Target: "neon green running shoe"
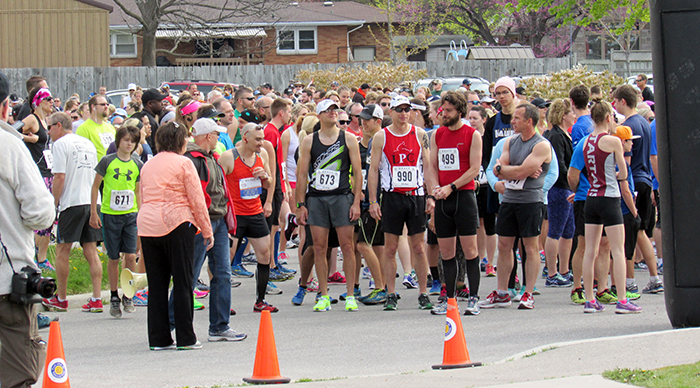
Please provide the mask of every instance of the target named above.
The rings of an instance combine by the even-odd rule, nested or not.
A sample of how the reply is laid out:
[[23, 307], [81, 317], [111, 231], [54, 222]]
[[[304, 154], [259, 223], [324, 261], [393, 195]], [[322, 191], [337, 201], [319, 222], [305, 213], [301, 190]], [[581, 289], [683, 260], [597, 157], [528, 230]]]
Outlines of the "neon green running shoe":
[[607, 304], [616, 304], [618, 300], [618, 298], [614, 295], [607, 289], [606, 289], [601, 292], [596, 294], [596, 298], [600, 303]]
[[314, 313], [315, 312], [322, 312], [329, 311], [331, 308], [330, 297], [327, 295], [320, 297], [317, 302], [313, 308]]
[[632, 300], [637, 300], [641, 298], [641, 294], [628, 291], [627, 290], [626, 295], [627, 299]]
[[193, 310], [201, 310], [205, 308], [205, 306], [201, 303], [193, 296], [193, 300], [194, 302], [193, 306]]
[[350, 296], [346, 298], [345, 305], [345, 310], [348, 311], [357, 311], [358, 309], [358, 305], [355, 297], [354, 296]]
[[572, 303], [578, 305], [582, 305], [586, 303], [585, 295], [582, 288], [577, 288], [571, 291], [571, 299]]

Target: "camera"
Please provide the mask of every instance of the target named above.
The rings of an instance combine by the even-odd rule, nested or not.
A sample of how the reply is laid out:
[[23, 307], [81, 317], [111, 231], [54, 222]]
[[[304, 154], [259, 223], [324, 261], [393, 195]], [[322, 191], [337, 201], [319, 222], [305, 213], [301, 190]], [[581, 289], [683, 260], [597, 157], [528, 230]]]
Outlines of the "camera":
[[10, 298], [11, 302], [25, 305], [41, 303], [42, 298], [49, 298], [56, 292], [56, 281], [51, 278], [42, 277], [40, 271], [26, 265], [20, 272], [14, 273], [12, 279], [12, 286]]

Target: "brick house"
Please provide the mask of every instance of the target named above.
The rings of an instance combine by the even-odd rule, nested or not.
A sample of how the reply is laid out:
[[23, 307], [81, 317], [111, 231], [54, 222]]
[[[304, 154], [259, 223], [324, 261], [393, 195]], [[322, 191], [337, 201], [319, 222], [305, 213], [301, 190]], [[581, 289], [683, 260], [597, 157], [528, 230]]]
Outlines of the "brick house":
[[[161, 25], [156, 35], [156, 45], [158, 49], [171, 50], [177, 40], [177, 48], [174, 52], [183, 56], [158, 53], [158, 65], [234, 64], [264, 64], [268, 65], [320, 63], [343, 63], [355, 61], [389, 60], [388, 40], [382, 32], [386, 27], [388, 18], [385, 12], [377, 8], [351, 1], [315, 1], [311, 2], [293, 2], [276, 12], [274, 23], [257, 20], [239, 20], [235, 22], [226, 20], [198, 31], [186, 31]], [[138, 31], [140, 26], [114, 3], [114, 11], [110, 16], [111, 66], [141, 66], [142, 39]], [[133, 0], [123, 0], [126, 7], [136, 7]], [[229, 44], [228, 54], [222, 54], [221, 46]], [[209, 0], [213, 4], [224, 0]]]

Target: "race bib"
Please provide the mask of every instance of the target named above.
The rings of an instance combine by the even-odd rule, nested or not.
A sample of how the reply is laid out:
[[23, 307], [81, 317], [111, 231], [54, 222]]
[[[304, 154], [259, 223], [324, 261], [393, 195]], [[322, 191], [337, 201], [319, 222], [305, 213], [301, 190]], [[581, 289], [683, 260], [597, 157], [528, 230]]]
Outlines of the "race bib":
[[127, 211], [132, 209], [134, 205], [134, 200], [135, 198], [134, 191], [130, 190], [111, 190], [110, 208], [115, 211]]
[[323, 169], [315, 171], [315, 189], [321, 191], [329, 191], [337, 189], [339, 187], [340, 173], [339, 171], [335, 171]]
[[487, 177], [483, 168], [483, 166], [481, 166], [480, 169], [478, 177], [477, 177], [479, 184], [487, 184], [488, 182]]
[[262, 191], [262, 186], [260, 178], [251, 177], [253, 178], [244, 178], [239, 180], [240, 195], [241, 199], [248, 200], [257, 198], [261, 195]]
[[394, 166], [392, 169], [392, 181], [393, 187], [398, 188], [417, 188], [417, 180], [418, 171], [417, 167], [413, 166]]
[[450, 171], [459, 170], [460, 166], [459, 153], [457, 148], [444, 148], [439, 150], [438, 154], [439, 164], [439, 171]]
[[523, 180], [509, 180], [505, 181], [505, 188], [512, 190], [523, 190], [525, 179], [521, 179]]
[[114, 142], [114, 136], [110, 133], [100, 133], [99, 135], [100, 141], [102, 145], [105, 150], [108, 149], [111, 143]]
[[367, 172], [366, 170], [362, 170], [362, 181], [363, 179], [362, 189], [363, 191], [366, 190], [367, 186]]
[[286, 162], [283, 162], [281, 163], [282, 179], [286, 181], [287, 179]]
[[49, 149], [45, 150], [43, 150], [43, 154], [44, 160], [46, 164], [48, 170], [51, 170], [53, 165], [53, 160], [52, 151]]

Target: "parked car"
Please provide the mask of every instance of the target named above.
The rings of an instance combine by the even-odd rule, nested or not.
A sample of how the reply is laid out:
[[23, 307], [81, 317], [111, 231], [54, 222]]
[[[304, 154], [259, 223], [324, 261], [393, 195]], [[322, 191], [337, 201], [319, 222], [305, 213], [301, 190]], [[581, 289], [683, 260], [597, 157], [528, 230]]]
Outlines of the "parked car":
[[217, 81], [211, 80], [174, 80], [166, 82], [162, 84], [169, 84], [171, 93], [178, 96], [180, 92], [184, 91], [192, 84], [197, 85], [197, 89], [206, 97], [207, 94], [213, 90], [213, 88], [217, 86], [223, 90], [225, 84]]
[[489, 81], [480, 77], [466, 75], [455, 75], [457, 76], [428, 78], [422, 79], [416, 82], [413, 89], [414, 93], [418, 87], [425, 86], [423, 87], [428, 87], [431, 82], [436, 79], [441, 80], [443, 85], [442, 91], [455, 90], [461, 86], [464, 79], [469, 79], [471, 83], [470, 91], [476, 91], [480, 95], [484, 94], [489, 95]]
[[112, 101], [113, 105], [115, 105], [119, 109], [122, 98], [129, 95], [129, 90], [127, 89], [116, 89], [118, 90], [113, 90], [106, 92], [106, 96], [110, 98]]
[[[647, 85], [651, 90], [653, 94], [654, 91], [653, 74], [646, 74], [648, 79], [647, 81]], [[633, 86], [637, 89], [639, 89], [636, 84], [636, 80], [637, 76], [636, 75], [627, 78], [627, 83]]]

